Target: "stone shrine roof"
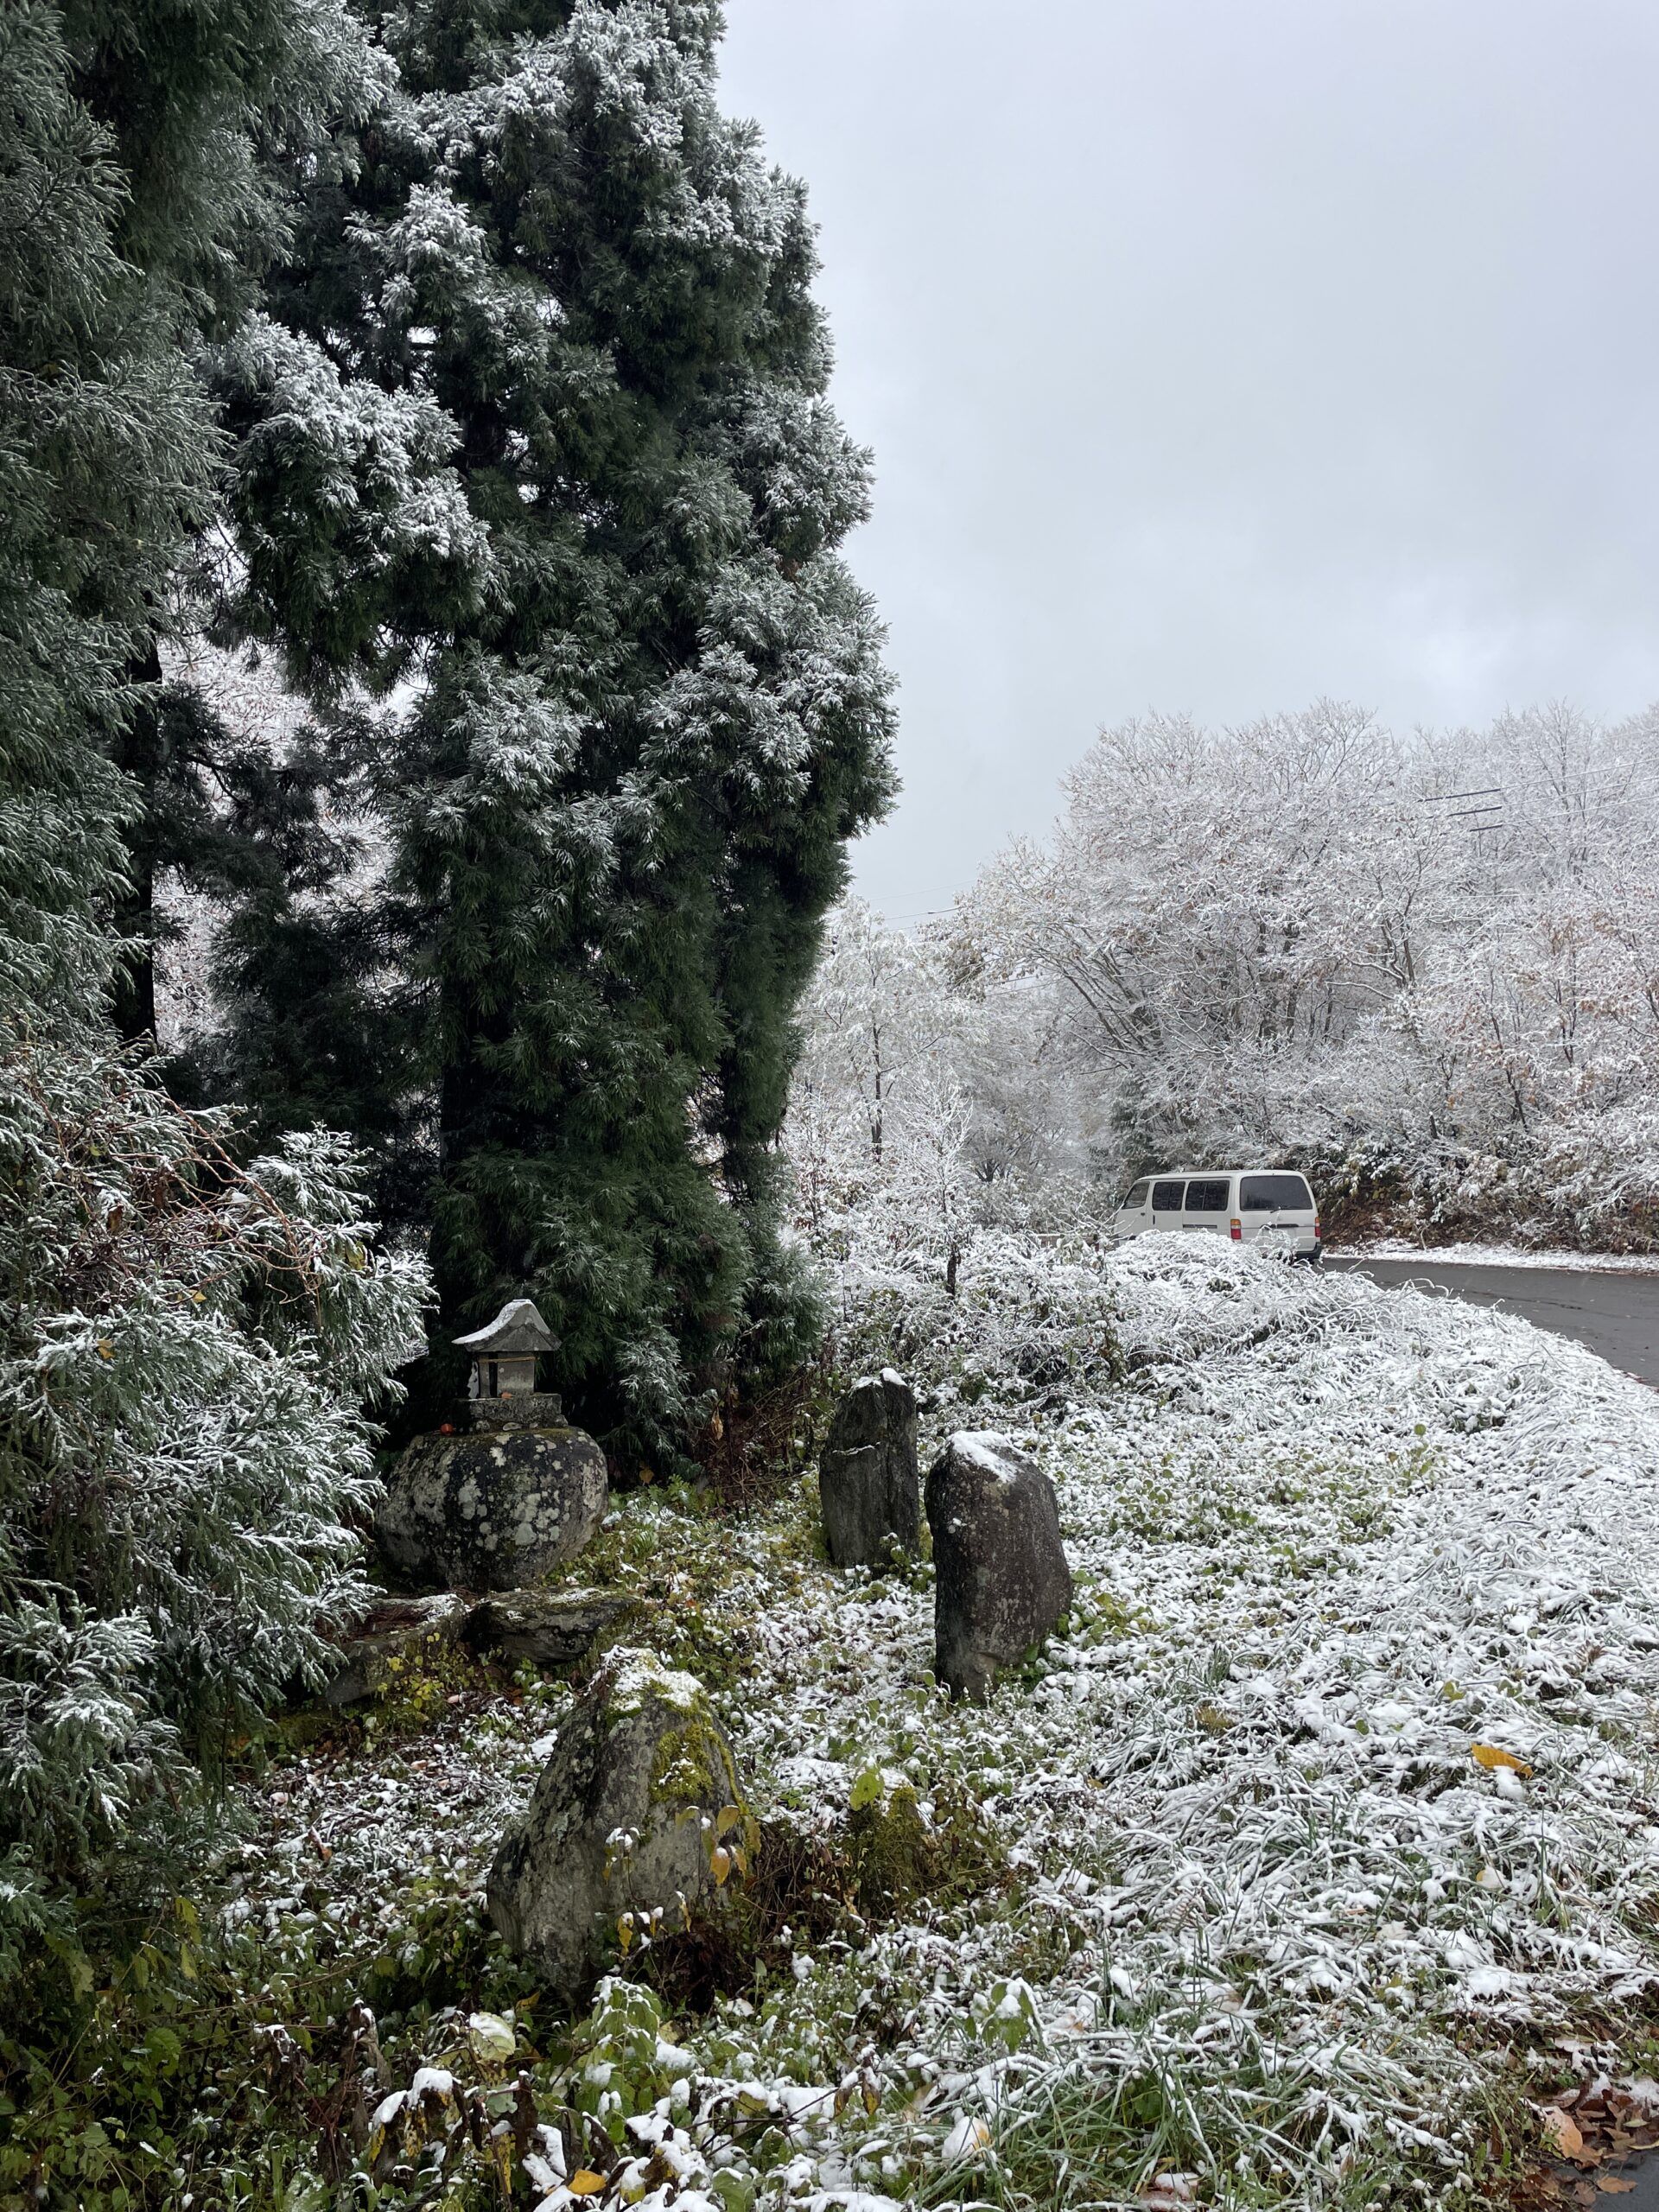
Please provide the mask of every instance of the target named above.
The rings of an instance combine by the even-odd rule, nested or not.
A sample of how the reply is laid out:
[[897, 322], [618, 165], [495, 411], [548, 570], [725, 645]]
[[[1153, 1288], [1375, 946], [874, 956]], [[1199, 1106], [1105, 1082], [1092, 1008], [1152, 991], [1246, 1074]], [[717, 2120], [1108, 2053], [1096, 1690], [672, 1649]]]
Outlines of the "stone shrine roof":
[[556, 1340], [531, 1300], [523, 1297], [507, 1302], [491, 1323], [472, 1333], [457, 1337], [454, 1343], [476, 1357], [526, 1356], [554, 1350]]

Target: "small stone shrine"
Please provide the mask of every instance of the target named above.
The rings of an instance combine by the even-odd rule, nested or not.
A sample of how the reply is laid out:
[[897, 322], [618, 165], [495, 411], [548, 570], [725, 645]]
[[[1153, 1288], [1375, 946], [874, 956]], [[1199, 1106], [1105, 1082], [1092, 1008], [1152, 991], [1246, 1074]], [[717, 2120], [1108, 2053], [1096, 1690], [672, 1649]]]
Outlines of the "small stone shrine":
[[467, 1399], [477, 1420], [478, 1408], [488, 1408], [484, 1425], [558, 1425], [563, 1417], [559, 1397], [536, 1391], [538, 1357], [556, 1349], [556, 1340], [532, 1300], [522, 1298], [509, 1301], [486, 1326], [453, 1341], [472, 1357]]
[[378, 1541], [390, 1564], [403, 1573], [461, 1589], [516, 1590], [579, 1554], [596, 1531], [607, 1509], [607, 1481], [604, 1456], [590, 1435], [565, 1424], [560, 1396], [537, 1389], [537, 1359], [555, 1348], [555, 1339], [531, 1300], [511, 1300], [487, 1326], [454, 1341], [473, 1356], [468, 1397], [461, 1409], [467, 1427], [416, 1438], [393, 1470], [377, 1521]]

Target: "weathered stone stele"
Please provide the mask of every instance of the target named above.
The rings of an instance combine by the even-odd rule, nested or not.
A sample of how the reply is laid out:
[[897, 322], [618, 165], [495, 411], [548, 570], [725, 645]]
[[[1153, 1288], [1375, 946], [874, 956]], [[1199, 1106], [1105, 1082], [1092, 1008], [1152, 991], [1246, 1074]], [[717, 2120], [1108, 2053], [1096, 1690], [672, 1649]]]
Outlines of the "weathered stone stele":
[[665, 1929], [680, 1926], [684, 1908], [716, 1882], [715, 1853], [741, 1841], [749, 1821], [729, 1745], [713, 1718], [707, 1694], [693, 1676], [669, 1670], [641, 1650], [618, 1649], [595, 1685], [567, 1717], [525, 1812], [504, 1834], [486, 1879], [491, 1916], [512, 1951], [533, 1962], [550, 1991], [567, 2005], [584, 2002], [616, 1941], [622, 1917], [662, 1912]]
[[997, 1672], [1046, 1637], [1071, 1602], [1072, 1581], [1060, 1536], [1057, 1498], [1050, 1479], [1003, 1434], [992, 1432], [960, 1432], [950, 1436], [926, 1478], [925, 1500], [935, 1564], [936, 1674], [955, 1695], [982, 1700], [991, 1691]]
[[819, 1464], [819, 1487], [826, 1547], [831, 1562], [839, 1567], [885, 1564], [895, 1545], [912, 1553], [919, 1549], [920, 1508], [917, 1451], [917, 1407], [913, 1392], [897, 1371], [887, 1368], [880, 1376], [861, 1378], [846, 1395], [830, 1422]]
[[563, 1424], [561, 1402], [554, 1395], [471, 1401], [467, 1431], [419, 1435], [406, 1449], [390, 1478], [375, 1528], [379, 1544], [389, 1562], [401, 1573], [465, 1589], [513, 1590], [578, 1554], [596, 1531], [606, 1510], [608, 1482], [603, 1453], [587, 1433]]

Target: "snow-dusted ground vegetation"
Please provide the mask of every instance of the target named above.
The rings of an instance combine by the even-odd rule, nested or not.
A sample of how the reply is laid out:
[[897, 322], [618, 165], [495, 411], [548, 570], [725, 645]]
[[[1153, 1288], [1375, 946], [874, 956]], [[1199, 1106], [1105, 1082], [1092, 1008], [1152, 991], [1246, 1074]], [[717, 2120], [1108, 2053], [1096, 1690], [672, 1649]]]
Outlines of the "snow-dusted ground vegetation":
[[[841, 1349], [850, 1368], [898, 1360], [924, 1393], [925, 1445], [958, 1427], [1012, 1432], [1055, 1478], [1078, 1596], [1062, 1631], [982, 1708], [951, 1707], [932, 1683], [930, 1567], [840, 1575], [822, 1561], [810, 1474], [735, 1521], [679, 1490], [630, 1495], [575, 1580], [608, 1574], [640, 1594], [626, 1635], [709, 1681], [768, 1834], [845, 1863], [859, 1836], [888, 1839], [926, 1875], [827, 1919], [807, 1894], [755, 1955], [760, 1975], [696, 2014], [651, 1996], [652, 1954], [621, 1956], [561, 2075], [532, 2065], [540, 2133], [520, 2136], [520, 2167], [549, 2210], [588, 2197], [688, 2208], [903, 2202], [1325, 2204], [1453, 2200], [1509, 2147], [1537, 2141], [1536, 2106], [1568, 2081], [1638, 2063], [1659, 1979], [1659, 1824], [1650, 1758], [1659, 1621], [1649, 1557], [1659, 1499], [1659, 1405], [1585, 1352], [1506, 1317], [1282, 1268], [1206, 1241], [1119, 1255], [981, 1231], [959, 1252], [957, 1296], [910, 1263], [848, 1270]], [[433, 1914], [475, 1888], [505, 1815], [525, 1796], [569, 1690], [522, 1683], [512, 1697], [455, 1695], [414, 1743], [304, 1761], [274, 1776], [231, 1917], [301, 1986], [317, 1946], [419, 1965]], [[521, 2041], [509, 2060], [498, 2022], [442, 2012], [382, 2023], [403, 2056], [377, 2119], [376, 2152], [421, 2169], [467, 2079], [498, 2079], [556, 2040], [505, 1970], [493, 2002]], [[553, 2120], [564, 2103], [611, 2121], [618, 2155], [603, 2158]]]
[[[871, 917], [843, 913], [818, 995], [862, 1012], [857, 1065], [844, 1071], [873, 1103], [882, 1075], [900, 1077], [885, 1103], [889, 1135], [901, 1136], [908, 1086], [924, 1149], [938, 1147], [936, 1099], [947, 1097], [982, 1185], [1060, 1167], [1118, 1189], [1151, 1166], [1296, 1159], [1313, 1168], [1332, 1212], [1423, 1234], [1644, 1249], [1657, 1242], [1659, 1136], [1652, 1105], [1659, 1068], [1659, 793], [1651, 715], [1609, 728], [1564, 708], [1503, 716], [1488, 728], [1396, 737], [1356, 709], [1324, 702], [1235, 730], [1158, 715], [1103, 734], [1066, 780], [1065, 812], [1046, 842], [1017, 841], [919, 941], [870, 961]], [[947, 1047], [901, 1063], [918, 1004], [923, 1033], [949, 1032]]]

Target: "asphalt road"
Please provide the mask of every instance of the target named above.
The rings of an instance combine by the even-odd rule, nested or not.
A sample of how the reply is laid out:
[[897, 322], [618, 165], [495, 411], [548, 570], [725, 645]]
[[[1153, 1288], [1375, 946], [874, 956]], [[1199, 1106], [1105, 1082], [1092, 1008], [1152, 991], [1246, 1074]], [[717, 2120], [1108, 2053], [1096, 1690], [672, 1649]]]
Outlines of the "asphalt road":
[[1338, 1254], [1326, 1255], [1327, 1268], [1357, 1269], [1382, 1284], [1409, 1283], [1440, 1290], [1477, 1305], [1505, 1306], [1541, 1326], [1583, 1343], [1614, 1366], [1659, 1388], [1659, 1274], [1420, 1262], [1412, 1259], [1361, 1259]]

